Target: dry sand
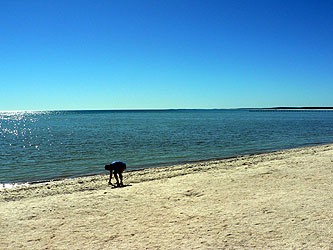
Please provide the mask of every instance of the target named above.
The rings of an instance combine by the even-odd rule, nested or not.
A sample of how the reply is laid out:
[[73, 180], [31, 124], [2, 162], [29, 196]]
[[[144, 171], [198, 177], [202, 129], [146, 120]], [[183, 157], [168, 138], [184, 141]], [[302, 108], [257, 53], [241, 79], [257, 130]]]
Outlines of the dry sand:
[[107, 175], [73, 179], [2, 190], [0, 192], [0, 249], [253, 249], [333, 249], [333, 145], [324, 145], [220, 160], [129, 172], [124, 174], [126, 188], [112, 188], [107, 185]]

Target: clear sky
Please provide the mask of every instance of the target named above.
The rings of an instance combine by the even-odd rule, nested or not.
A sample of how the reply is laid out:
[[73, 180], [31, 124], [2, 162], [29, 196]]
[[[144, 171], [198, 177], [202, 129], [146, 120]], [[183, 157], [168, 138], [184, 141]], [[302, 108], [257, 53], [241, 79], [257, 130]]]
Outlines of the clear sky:
[[117, 0], [0, 0], [0, 110], [129, 109], [210, 108], [270, 107], [275, 106], [333, 106], [333, 1], [309, 0], [233, 0], [227, 1], [215, 0]]

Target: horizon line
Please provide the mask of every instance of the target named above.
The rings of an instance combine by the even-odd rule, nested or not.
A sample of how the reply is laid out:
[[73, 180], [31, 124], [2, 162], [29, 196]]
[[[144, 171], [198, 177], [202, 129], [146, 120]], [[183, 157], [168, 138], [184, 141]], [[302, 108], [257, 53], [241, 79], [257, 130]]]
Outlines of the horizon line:
[[249, 107], [241, 108], [155, 108], [157, 109], [152, 108], [126, 109], [70, 109], [38, 110], [1, 110], [0, 112], [63, 112], [67, 111], [69, 112], [88, 111], [86, 112], [93, 111], [167, 111], [188, 110], [289, 110], [287, 109], [295, 110], [299, 109], [304, 110], [304, 109], [317, 110], [321, 109], [324, 110], [329, 110], [333, 109], [333, 107], [321, 106], [279, 106], [275, 107], [267, 107], [253, 108]]

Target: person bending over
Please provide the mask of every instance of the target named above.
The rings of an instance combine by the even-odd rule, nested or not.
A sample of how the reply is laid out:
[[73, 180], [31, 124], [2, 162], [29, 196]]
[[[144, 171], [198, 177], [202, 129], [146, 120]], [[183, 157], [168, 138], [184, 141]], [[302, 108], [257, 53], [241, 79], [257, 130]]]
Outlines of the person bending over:
[[[112, 175], [113, 174], [114, 174], [117, 184], [118, 187], [123, 186], [123, 178], [122, 174], [123, 172], [126, 168], [126, 163], [118, 161], [114, 161], [116, 162], [112, 162], [111, 164], [105, 165], [105, 170], [109, 170], [110, 172], [110, 176], [108, 184], [115, 186], [111, 183]], [[120, 183], [119, 181], [120, 178]]]

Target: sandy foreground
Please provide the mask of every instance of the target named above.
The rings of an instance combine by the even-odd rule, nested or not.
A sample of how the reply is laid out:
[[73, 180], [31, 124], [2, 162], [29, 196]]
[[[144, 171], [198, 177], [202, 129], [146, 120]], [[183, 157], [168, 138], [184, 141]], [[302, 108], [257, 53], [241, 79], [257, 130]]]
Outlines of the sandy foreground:
[[202, 162], [176, 166], [128, 172], [124, 174], [124, 183], [129, 185], [122, 188], [111, 188], [107, 183], [108, 175], [72, 179], [1, 190], [0, 195], [0, 249], [253, 249], [333, 249], [333, 145], [323, 145], [234, 158], [230, 159]]

